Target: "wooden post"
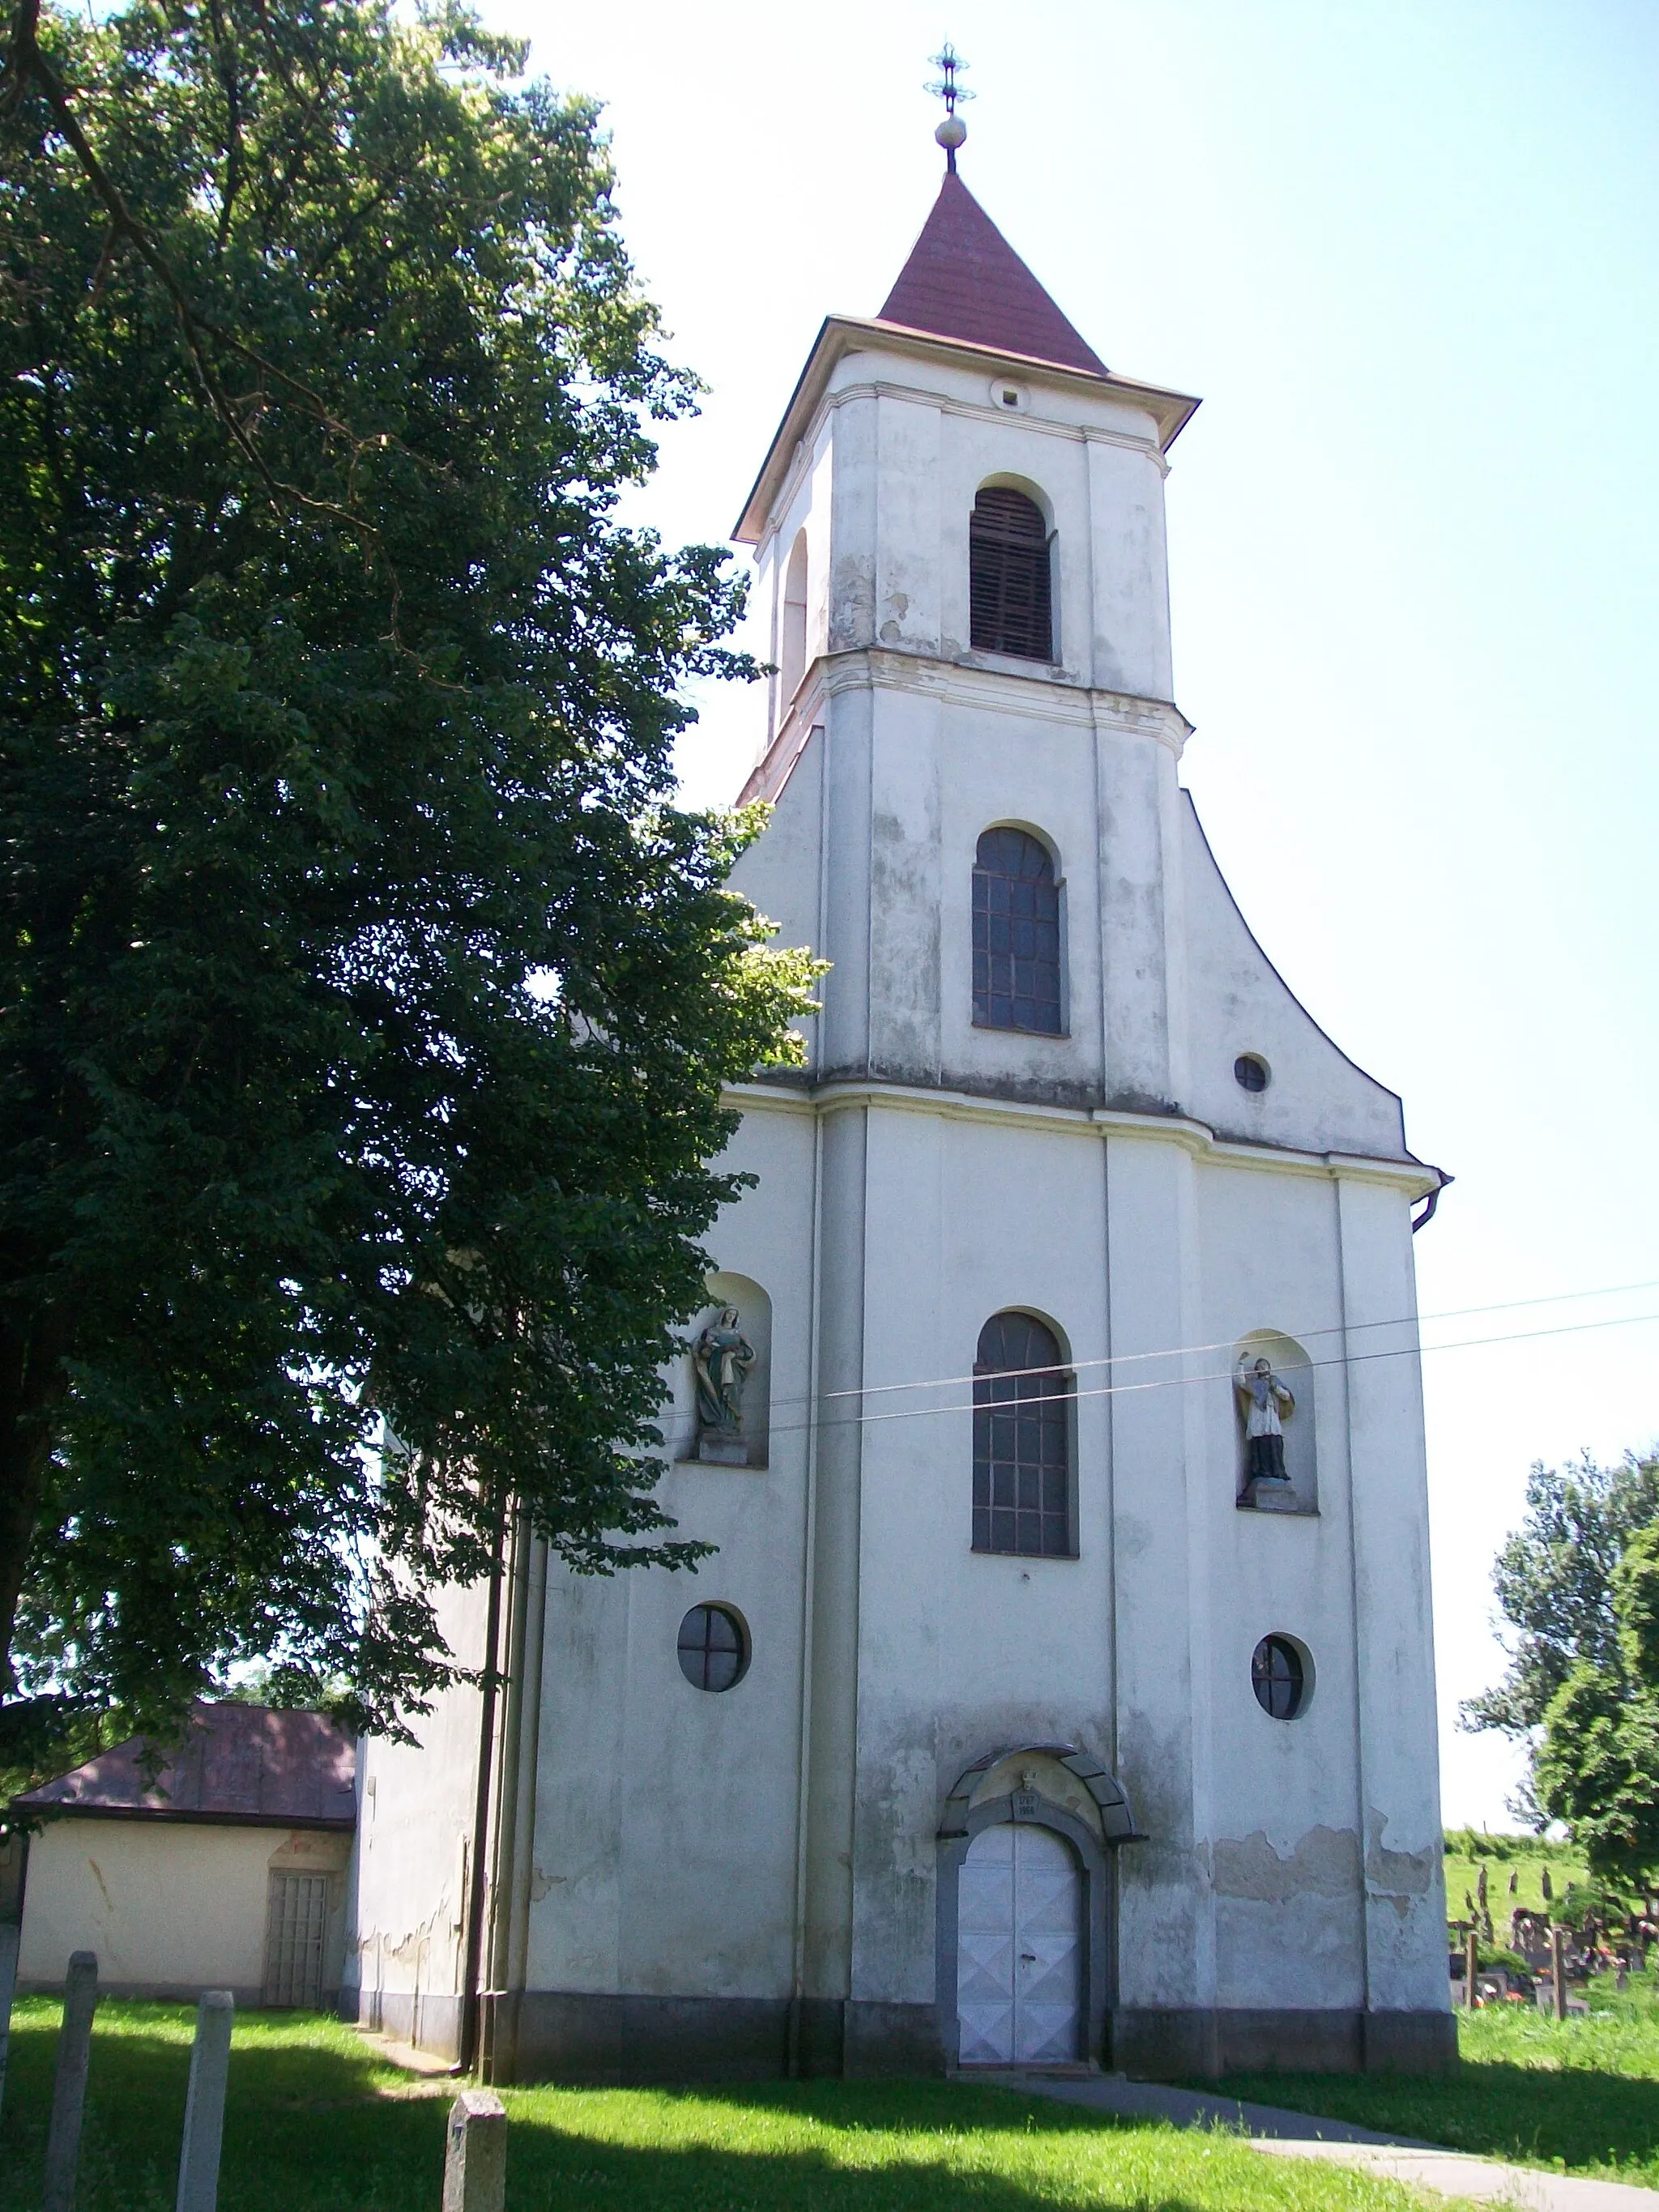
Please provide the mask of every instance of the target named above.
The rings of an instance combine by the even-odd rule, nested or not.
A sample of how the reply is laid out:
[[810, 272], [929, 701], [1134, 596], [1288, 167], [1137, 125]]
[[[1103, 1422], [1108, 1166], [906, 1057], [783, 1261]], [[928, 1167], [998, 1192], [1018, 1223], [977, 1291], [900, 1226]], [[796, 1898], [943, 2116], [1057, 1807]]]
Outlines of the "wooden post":
[[189, 2077], [175, 2212], [216, 2212], [216, 2198], [234, 2001], [230, 1990], [206, 1990], [200, 1999]]
[[1549, 1929], [1553, 2012], [1556, 2021], [1565, 2021], [1566, 2014], [1566, 1990], [1563, 1950], [1564, 1932], [1559, 1923], [1553, 1923]]
[[63, 2018], [58, 2040], [42, 2197], [43, 2212], [73, 2212], [82, 2116], [89, 2061], [90, 2037], [98, 1996], [96, 1955], [80, 1950], [70, 1957], [65, 1983]]
[[1478, 2007], [1478, 1940], [1476, 1929], [1471, 1926], [1467, 1935], [1465, 1943], [1465, 2007], [1472, 2011]]
[[505, 2107], [494, 2092], [466, 2089], [457, 2097], [451, 2109], [447, 2130], [442, 2212], [504, 2212], [507, 2124]]
[[3, 2106], [9, 2046], [9, 2023], [15, 1992], [16, 1966], [21, 1932], [21, 1927], [15, 1923], [0, 1923], [0, 2109]]

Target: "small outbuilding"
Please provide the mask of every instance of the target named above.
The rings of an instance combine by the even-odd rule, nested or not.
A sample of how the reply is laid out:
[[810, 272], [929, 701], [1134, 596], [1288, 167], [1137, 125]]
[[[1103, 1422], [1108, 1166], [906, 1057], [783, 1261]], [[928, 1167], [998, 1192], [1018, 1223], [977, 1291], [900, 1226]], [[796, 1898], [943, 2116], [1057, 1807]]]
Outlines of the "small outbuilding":
[[187, 1743], [150, 1773], [144, 1738], [133, 1738], [15, 1800], [16, 1809], [40, 1820], [29, 1841], [23, 1887], [18, 1986], [38, 1990], [61, 1985], [71, 1953], [82, 1948], [97, 1954], [101, 1988], [116, 1995], [192, 1999], [207, 1987], [230, 1988], [239, 2006], [324, 2008], [336, 2003], [342, 1974], [348, 1870], [356, 1824], [356, 1744], [321, 1714], [229, 1702], [198, 1705]]

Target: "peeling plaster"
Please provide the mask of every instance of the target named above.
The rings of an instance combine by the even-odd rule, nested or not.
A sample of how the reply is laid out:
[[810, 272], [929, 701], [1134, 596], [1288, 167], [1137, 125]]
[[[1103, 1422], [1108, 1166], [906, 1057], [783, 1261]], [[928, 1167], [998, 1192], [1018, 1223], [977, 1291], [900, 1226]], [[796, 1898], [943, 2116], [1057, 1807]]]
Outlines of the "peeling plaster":
[[1360, 1885], [1359, 1844], [1356, 1832], [1318, 1825], [1303, 1834], [1288, 1856], [1281, 1856], [1264, 1831], [1259, 1829], [1243, 1840], [1218, 1839], [1212, 1849], [1213, 1886], [1217, 1894], [1278, 1905], [1307, 1895], [1357, 1896]]
[[1389, 1816], [1375, 1807], [1368, 1808], [1364, 1870], [1370, 1894], [1378, 1900], [1391, 1903], [1402, 1923], [1410, 1915], [1413, 1899], [1429, 1896], [1439, 1847], [1434, 1844], [1418, 1853], [1385, 1849], [1382, 1840]]

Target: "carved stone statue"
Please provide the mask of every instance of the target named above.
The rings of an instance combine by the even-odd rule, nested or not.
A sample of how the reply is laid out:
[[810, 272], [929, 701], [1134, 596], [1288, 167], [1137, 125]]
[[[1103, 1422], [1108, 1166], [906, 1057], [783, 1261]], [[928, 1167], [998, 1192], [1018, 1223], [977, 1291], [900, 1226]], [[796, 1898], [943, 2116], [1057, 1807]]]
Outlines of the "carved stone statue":
[[1292, 1417], [1296, 1403], [1291, 1391], [1274, 1375], [1269, 1359], [1259, 1356], [1251, 1366], [1248, 1354], [1241, 1356], [1234, 1381], [1244, 1413], [1246, 1440], [1246, 1486], [1264, 1480], [1283, 1483], [1289, 1481], [1285, 1464], [1282, 1420]]
[[748, 1450], [743, 1431], [743, 1398], [745, 1382], [757, 1355], [739, 1330], [738, 1309], [728, 1304], [702, 1330], [693, 1349], [700, 1460], [720, 1464], [747, 1465]]

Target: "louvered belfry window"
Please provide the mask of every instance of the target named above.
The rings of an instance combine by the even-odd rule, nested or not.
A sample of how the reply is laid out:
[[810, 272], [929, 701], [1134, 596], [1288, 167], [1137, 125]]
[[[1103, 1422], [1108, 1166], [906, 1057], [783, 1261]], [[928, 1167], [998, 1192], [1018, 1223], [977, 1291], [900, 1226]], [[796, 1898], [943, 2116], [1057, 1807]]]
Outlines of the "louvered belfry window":
[[1049, 547], [1043, 516], [1030, 498], [1012, 489], [988, 486], [977, 494], [969, 526], [970, 633], [972, 648], [1048, 662], [1054, 659]]
[[1045, 1324], [1022, 1312], [1006, 1311], [988, 1320], [981, 1333], [975, 1366], [972, 1549], [982, 1553], [1057, 1557], [1073, 1556], [1070, 1504], [1069, 1408], [1073, 1378], [1063, 1367], [1058, 1341]]
[[1050, 1035], [1062, 1035], [1060, 988], [1060, 901], [1051, 857], [1037, 839], [1015, 828], [988, 830], [979, 839], [972, 881], [974, 1025]]

